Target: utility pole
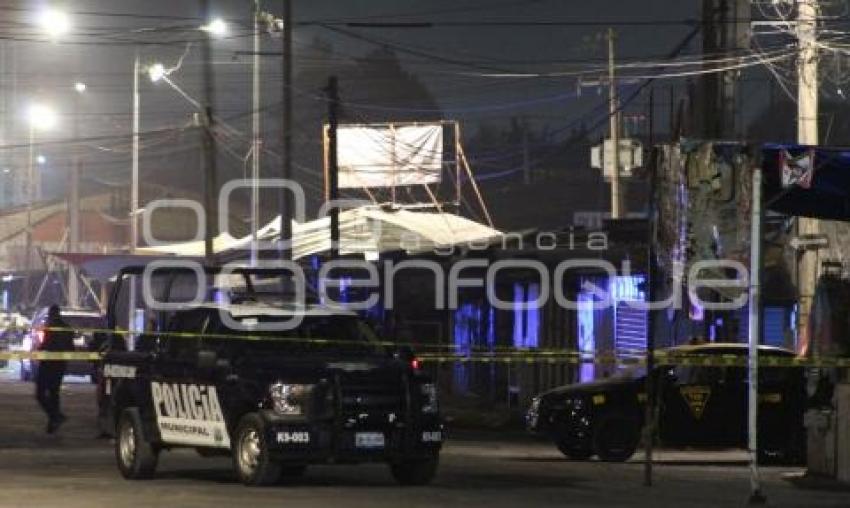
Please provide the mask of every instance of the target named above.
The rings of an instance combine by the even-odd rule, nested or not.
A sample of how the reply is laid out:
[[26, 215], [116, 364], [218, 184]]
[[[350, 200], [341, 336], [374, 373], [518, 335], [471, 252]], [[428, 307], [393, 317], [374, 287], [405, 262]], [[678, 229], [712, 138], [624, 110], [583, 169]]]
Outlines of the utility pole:
[[[799, 47], [798, 65], [798, 142], [802, 145], [818, 145], [818, 113], [819, 109], [818, 98], [819, 87], [818, 76], [817, 20], [819, 9], [818, 0], [798, 0], [798, 16], [796, 29]], [[798, 325], [798, 338], [805, 340], [811, 339], [808, 335], [808, 326], [812, 300], [818, 275], [817, 257], [815, 251], [805, 249], [801, 254], [798, 269], [799, 314]], [[798, 224], [798, 235], [818, 235], [820, 231], [819, 220], [800, 217]]]
[[[72, 165], [71, 169], [68, 202], [68, 225], [69, 233], [68, 237], [67, 252], [76, 253], [79, 249], [80, 207], [79, 196], [79, 182], [80, 166], [79, 127], [80, 119], [79, 104], [81, 91], [74, 92], [73, 113], [74, 117], [73, 124], [73, 137], [75, 141]], [[68, 282], [67, 286], [68, 298], [67, 304], [71, 307], [79, 307], [79, 296], [78, 275], [76, 267], [73, 263], [68, 263]]]
[[29, 130], [28, 156], [27, 171], [26, 232], [26, 246], [25, 261], [26, 275], [25, 282], [26, 286], [25, 291], [25, 301], [27, 305], [32, 304], [32, 280], [33, 260], [32, 252], [33, 248], [33, 221], [32, 217], [33, 209], [33, 202], [35, 198], [34, 169], [33, 161], [35, 156], [34, 151], [34, 127], [30, 121]]
[[529, 141], [529, 126], [527, 118], [522, 120], [522, 132], [523, 178], [523, 182], [526, 186], [532, 183], [531, 165]]
[[139, 79], [140, 73], [140, 59], [138, 49], [135, 52], [133, 71], [133, 87], [132, 106], [133, 110], [132, 129], [132, 151], [131, 174], [131, 186], [130, 209], [129, 219], [130, 223], [130, 234], [129, 245], [131, 254], [135, 253], [137, 247], [138, 237], [138, 228], [137, 216], [139, 200], [139, 152], [140, 106]]
[[[609, 28], [607, 36], [609, 58], [608, 62], [609, 72], [609, 104], [610, 138], [612, 147], [613, 163], [611, 182], [611, 219], [621, 219], [621, 208], [622, 202], [621, 198], [620, 177], [619, 117], [619, 107], [617, 95], [617, 90], [615, 64], [615, 39], [616, 35], [613, 28]], [[603, 145], [603, 155], [605, 151]]]
[[333, 260], [339, 257], [339, 242], [340, 238], [339, 223], [339, 209], [337, 201], [339, 196], [338, 179], [337, 138], [339, 101], [338, 88], [338, 81], [336, 76], [331, 76], [325, 90], [328, 103], [328, 125], [327, 142], [328, 152], [327, 156], [328, 166], [328, 200], [332, 205], [329, 210], [330, 218], [330, 237], [331, 247], [330, 256]]
[[[655, 360], [655, 310], [650, 308], [647, 311], [647, 333], [645, 390], [644, 441], [645, 460], [644, 465], [644, 486], [651, 487], [653, 483], [653, 465], [655, 422], [655, 388], [654, 384]], [[648, 214], [647, 263], [647, 301], [657, 301], [657, 275], [655, 244], [657, 237], [658, 222], [657, 201], [657, 169], [658, 163], [653, 144], [654, 140], [654, 88], [650, 88], [649, 95], [649, 124], [650, 182]]]
[[[216, 196], [217, 188], [217, 172], [216, 163], [215, 140], [212, 134], [213, 125], [214, 81], [212, 66], [211, 41], [211, 34], [207, 31], [201, 42], [201, 57], [203, 64], [203, 106], [201, 114], [201, 133], [203, 141], [203, 145], [200, 157], [204, 174], [204, 203], [206, 224], [205, 231], [205, 262], [209, 265], [214, 264], [215, 256], [213, 241], [217, 216]], [[210, 0], [201, 0], [202, 19], [210, 19]]]
[[747, 427], [749, 464], [750, 468], [750, 505], [766, 505], [766, 498], [761, 489], [761, 482], [758, 465], [758, 381], [759, 357], [758, 352], [761, 333], [761, 294], [762, 238], [762, 169], [757, 166], [752, 173], [751, 239], [748, 315], [748, 398]]
[[260, 27], [260, 19], [261, 15], [260, 0], [254, 0], [253, 25], [253, 51], [252, 86], [252, 148], [251, 203], [251, 265], [256, 267], [258, 255], [258, 241], [257, 234], [259, 226], [259, 192], [261, 137], [261, 116], [260, 111], [261, 97], [260, 78], [261, 66], [260, 53], [261, 48]]
[[[283, 133], [283, 153], [282, 180], [292, 180], [292, 89], [293, 57], [292, 45], [293, 27], [292, 0], [283, 0], [283, 109], [282, 129]], [[292, 214], [292, 197], [284, 194], [281, 196], [282, 202], [280, 232], [280, 237], [283, 247], [281, 254], [282, 260], [287, 261], [292, 260], [292, 231], [291, 226]]]

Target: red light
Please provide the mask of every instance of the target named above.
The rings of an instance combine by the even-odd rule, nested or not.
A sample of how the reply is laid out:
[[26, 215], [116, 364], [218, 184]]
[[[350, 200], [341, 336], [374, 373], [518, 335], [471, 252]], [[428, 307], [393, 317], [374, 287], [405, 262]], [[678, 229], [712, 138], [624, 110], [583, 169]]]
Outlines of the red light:
[[35, 333], [36, 342], [36, 346], [40, 346], [43, 342], [45, 338], [45, 331], [42, 329], [38, 329]]
[[414, 370], [418, 370], [421, 368], [421, 364], [419, 360], [414, 358], [414, 359], [411, 360], [411, 368]]

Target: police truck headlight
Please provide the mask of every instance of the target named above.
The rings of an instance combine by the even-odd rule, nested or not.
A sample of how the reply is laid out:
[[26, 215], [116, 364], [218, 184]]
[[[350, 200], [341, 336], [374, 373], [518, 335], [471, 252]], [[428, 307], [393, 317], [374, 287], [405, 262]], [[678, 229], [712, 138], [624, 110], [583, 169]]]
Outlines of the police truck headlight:
[[422, 413], [432, 414], [437, 413], [439, 409], [437, 391], [437, 386], [433, 383], [428, 383], [420, 385], [422, 400], [422, 405], [421, 407]]
[[313, 385], [297, 384], [276, 383], [270, 386], [269, 391], [270, 398], [275, 412], [281, 415], [294, 416], [299, 416], [305, 414], [306, 404]]

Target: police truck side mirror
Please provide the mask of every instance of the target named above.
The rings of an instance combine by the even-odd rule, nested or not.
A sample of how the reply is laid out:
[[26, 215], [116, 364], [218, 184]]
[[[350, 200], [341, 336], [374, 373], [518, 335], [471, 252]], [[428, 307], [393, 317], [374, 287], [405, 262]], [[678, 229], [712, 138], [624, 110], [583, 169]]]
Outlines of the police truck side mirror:
[[92, 341], [90, 343], [90, 350], [94, 352], [101, 352], [107, 350], [109, 345], [109, 334], [104, 332], [95, 332], [92, 337]]

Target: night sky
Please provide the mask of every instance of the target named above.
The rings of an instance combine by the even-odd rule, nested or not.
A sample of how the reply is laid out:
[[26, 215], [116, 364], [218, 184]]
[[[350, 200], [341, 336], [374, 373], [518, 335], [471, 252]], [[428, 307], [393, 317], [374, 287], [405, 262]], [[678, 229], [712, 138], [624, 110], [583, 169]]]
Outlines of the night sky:
[[[392, 48], [406, 71], [422, 81], [435, 100], [443, 117], [461, 120], [469, 137], [482, 125], [504, 128], [515, 118], [525, 119], [538, 128], [567, 133], [580, 125], [599, 126], [596, 136], [605, 130], [604, 89], [578, 86], [575, 74], [554, 78], [496, 78], [484, 75], [501, 72], [572, 72], [594, 68], [585, 78], [594, 79], [604, 74], [608, 48], [603, 35], [609, 23], [618, 24], [618, 57], [623, 61], [657, 61], [670, 52], [691, 30], [702, 3], [696, 0], [598, 0], [591, 2], [572, 0], [373, 0], [367, 1], [297, 0], [293, 3], [296, 20], [295, 35], [296, 109], [312, 110], [296, 127], [305, 143], [319, 141], [323, 104], [318, 87], [298, 80], [306, 73], [325, 75], [380, 47]], [[46, 42], [33, 26], [40, 2], [3, 2], [7, 38], [3, 43], [3, 76], [5, 165], [18, 166], [26, 131], [21, 128], [26, 105], [33, 97], [52, 103], [62, 116], [62, 128], [43, 137], [49, 162], [44, 172], [55, 193], [62, 193], [68, 150], [62, 143], [77, 121], [87, 156], [85, 178], [91, 184], [121, 184], [128, 179], [132, 62], [136, 50], [144, 66], [157, 61], [174, 65], [198, 33], [177, 32], [174, 27], [198, 26], [199, 2], [151, 0], [139, 3], [124, 0], [73, 2], [75, 34], [57, 42]], [[250, 51], [250, 1], [212, 1], [213, 13], [231, 21], [231, 32], [225, 40], [215, 41], [216, 114], [245, 135], [250, 132], [250, 56], [240, 52]], [[168, 166], [178, 160], [185, 168], [185, 188], [197, 187], [197, 136], [187, 131], [145, 136], [142, 153], [142, 172], [149, 184], [172, 185], [175, 171]], [[141, 78], [142, 132], [190, 126], [194, 107], [165, 85]], [[281, 98], [280, 56], [263, 56], [263, 103], [266, 146], [274, 150], [280, 138], [278, 110]], [[191, 97], [200, 98], [202, 86], [198, 44], [193, 44], [172, 79]], [[219, 166], [222, 181], [244, 175], [246, 143], [233, 138]], [[340, 84], [343, 100], [365, 105], [382, 99], [375, 90], [344, 79]], [[374, 28], [345, 26], [345, 22], [427, 22], [439, 25], [427, 28]], [[324, 62], [300, 58], [318, 39], [333, 46], [334, 57]], [[645, 118], [626, 127], [645, 132], [646, 99], [642, 96], [625, 110]], [[314, 187], [320, 183], [320, 169], [314, 157], [297, 160]], [[89, 87], [73, 116], [73, 81], [84, 80]], [[549, 26], [468, 26], [496, 22], [563, 23]], [[264, 37], [263, 51], [280, 52], [280, 38]], [[698, 36], [681, 54], [698, 56], [701, 42]], [[669, 108], [658, 100], [658, 123], [664, 128]], [[685, 91], [684, 81], [657, 82], [659, 86]], [[262, 7], [280, 16], [281, 1], [265, 3]], [[637, 83], [621, 83], [621, 93], [628, 94]], [[462, 26], [443, 26], [439, 23], [468, 23]]]

